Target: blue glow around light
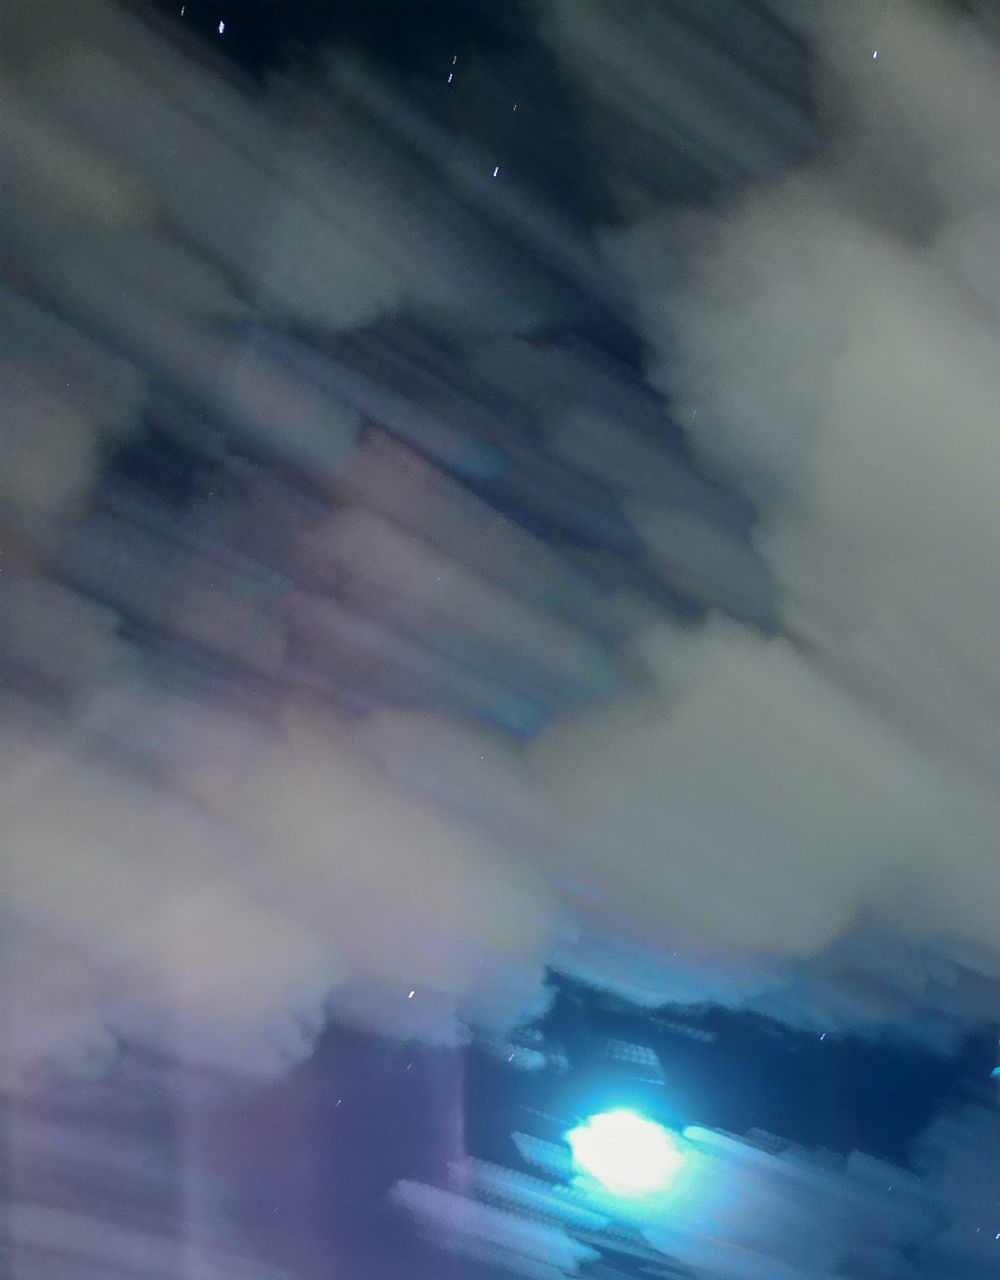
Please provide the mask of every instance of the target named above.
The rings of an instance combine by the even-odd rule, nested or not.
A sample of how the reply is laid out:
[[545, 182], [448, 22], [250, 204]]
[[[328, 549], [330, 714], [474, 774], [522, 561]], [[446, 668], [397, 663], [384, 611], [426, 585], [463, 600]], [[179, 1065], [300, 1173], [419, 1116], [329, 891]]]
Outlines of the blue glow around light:
[[628, 1109], [618, 1109], [594, 1115], [565, 1134], [577, 1170], [592, 1178], [613, 1194], [620, 1196], [641, 1196], [667, 1190], [684, 1162], [676, 1136], [664, 1127]]

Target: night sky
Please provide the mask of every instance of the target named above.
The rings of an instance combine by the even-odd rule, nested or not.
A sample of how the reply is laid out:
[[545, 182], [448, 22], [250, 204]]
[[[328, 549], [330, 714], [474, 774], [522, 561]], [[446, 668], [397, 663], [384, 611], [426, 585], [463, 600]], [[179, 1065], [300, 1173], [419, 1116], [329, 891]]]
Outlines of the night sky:
[[[12, 19], [2, 78], [16, 109], [9, 147], [16, 188], [0, 224], [9, 473], [0, 490], [3, 732], [0, 812], [9, 831], [3, 1118], [7, 1152], [0, 1246], [17, 1280], [112, 1275], [385, 1278], [640, 1276], [887, 1280], [1000, 1275], [1000, 1129], [996, 1109], [996, 701], [992, 418], [1000, 189], [984, 120], [1000, 122], [988, 15], [978, 6], [880, 8], [661, 0], [622, 13], [595, 0], [243, 0], [46, 4]], [[590, 1114], [627, 1106], [680, 1133], [708, 1182], [642, 1214], [566, 1177], [564, 1134]]]
[[[591, 1080], [596, 1096], [635, 1095], [636, 1085], [620, 1082], [600, 1059], [599, 1043], [608, 1036], [647, 1044], [660, 1054], [670, 1086], [648, 1089], [646, 1101], [672, 1125], [695, 1121], [740, 1133], [758, 1127], [804, 1145], [845, 1153], [855, 1149], [905, 1165], [910, 1144], [938, 1110], [982, 1097], [995, 1054], [990, 1025], [972, 1032], [953, 1056], [932, 1052], [901, 1039], [794, 1033], [762, 1017], [718, 1008], [673, 1011], [685, 1023], [712, 1036], [707, 1042], [657, 1028], [657, 1015], [610, 1004], [597, 993], [563, 983], [549, 1012], [538, 1026], [547, 1045], [559, 1045], [570, 1063], [570, 1079], [523, 1077], [474, 1053], [462, 1067], [462, 1106], [472, 1151], [488, 1159], [510, 1159], [509, 1135], [518, 1107], [567, 1115], [594, 1102], [581, 1080]], [[424, 104], [448, 129], [506, 163], [509, 158], [583, 224], [607, 214], [595, 197], [603, 182], [599, 168], [586, 164], [571, 90], [538, 36], [530, 5], [517, 2], [498, 6], [467, 0], [377, 0], [373, 3], [273, 3], [269, 0], [193, 0], [182, 8], [162, 0], [159, 7], [249, 74], [263, 79], [276, 70], [308, 63], [324, 45], [344, 46], [372, 61]], [[497, 112], [490, 81], [510, 87], [521, 114], [516, 121]], [[456, 57], [461, 93], [444, 94], [440, 83]], [[388, 1177], [417, 1176], [400, 1152]], [[168, 487], [179, 468], [164, 458], [157, 484]], [[396, 1087], [391, 1067], [382, 1085], [387, 1100]], [[424, 1150], [435, 1145], [432, 1132], [415, 1143]], [[423, 1073], [451, 1072], [423, 1061]], [[446, 1089], [438, 1108], [456, 1104]]]

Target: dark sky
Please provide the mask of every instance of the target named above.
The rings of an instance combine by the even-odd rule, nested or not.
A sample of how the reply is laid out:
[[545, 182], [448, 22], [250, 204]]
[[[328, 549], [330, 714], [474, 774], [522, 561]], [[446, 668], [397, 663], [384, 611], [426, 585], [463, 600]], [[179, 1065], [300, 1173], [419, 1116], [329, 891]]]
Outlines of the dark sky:
[[166, 16], [188, 28], [246, 72], [262, 80], [273, 72], [314, 66], [326, 47], [348, 51], [374, 66], [444, 126], [503, 165], [516, 167], [524, 179], [559, 201], [566, 213], [582, 222], [611, 215], [611, 204], [603, 193], [601, 174], [585, 162], [585, 149], [576, 126], [572, 90], [534, 29], [531, 5], [521, 0], [496, 5], [480, 0], [346, 0], [341, 4], [318, 0], [218, 0], [195, 0], [185, 4], [156, 0]]

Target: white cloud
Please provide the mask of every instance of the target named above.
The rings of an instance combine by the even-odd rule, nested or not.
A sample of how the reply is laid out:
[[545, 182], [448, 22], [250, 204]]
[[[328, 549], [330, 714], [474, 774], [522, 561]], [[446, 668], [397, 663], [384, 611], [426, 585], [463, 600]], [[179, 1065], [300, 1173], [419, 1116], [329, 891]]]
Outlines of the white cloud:
[[[912, 954], [994, 979], [995, 802], [977, 780], [994, 770], [1000, 718], [992, 671], [997, 635], [995, 280], [978, 266], [996, 231], [979, 114], [995, 111], [987, 54], [973, 58], [969, 94], [910, 131], [898, 161], [921, 217], [901, 225], [860, 144], [923, 91], [915, 72], [937, 50], [944, 70], [964, 64], [962, 32], [890, 20], [878, 69], [847, 67], [851, 129], [831, 161], [758, 188], [717, 214], [657, 217], [608, 243], [640, 302], [658, 379], [705, 472], [690, 467], [661, 401], [645, 385], [574, 348], [502, 335], [532, 308], [495, 273], [471, 301], [465, 276], [497, 240], [414, 160], [395, 173], [368, 125], [348, 125], [340, 88], [281, 85], [261, 100], [166, 48], [130, 18], [106, 9], [51, 44], [45, 23], [19, 22], [11, 193], [0, 228], [20, 272], [63, 320], [10, 293], [0, 301], [15, 336], [1, 398], [9, 468], [0, 499], [30, 535], [32, 571], [0, 588], [14, 619], [0, 657], [50, 702], [31, 724], [12, 723], [5, 785], [15, 1052], [104, 1021], [233, 1059], [245, 1037], [268, 1068], [303, 1050], [325, 1007], [384, 1030], [451, 1042], [467, 1017], [501, 1034], [539, 1006], [546, 961], [645, 999], [759, 999], [802, 1019], [787, 990], [809, 965], [817, 989], [832, 987], [842, 945], [881, 927]], [[229, 459], [208, 479], [188, 525], [152, 508], [86, 512], [106, 448], [137, 422], [147, 373], [216, 423], [210, 451], [192, 408], [187, 442]], [[454, 385], [426, 354], [387, 357], [394, 338], [344, 340], [341, 365], [291, 367], [288, 347], [227, 323], [278, 317], [348, 329], [407, 301], [489, 339]], [[674, 82], [641, 50], [638, 97], [653, 124], [679, 113], [726, 173], [753, 139], [755, 171], [787, 154], [797, 117], [753, 126], [732, 106], [747, 86], [733, 79], [725, 103], [702, 96], [708, 61]], [[466, 455], [504, 470], [511, 508], [626, 550], [585, 556], [523, 529], [413, 450], [362, 426], [363, 413], [457, 467]], [[591, 5], [561, 47], [575, 67], [606, 61], [616, 111], [638, 100], [622, 79], [634, 36]], [[663, 621], [655, 591], [665, 582], [753, 624], [775, 623], [775, 581], [785, 640], [716, 617], [689, 629]], [[202, 685], [168, 694], [155, 659], [122, 638], [125, 626], [169, 636]], [[617, 693], [628, 675], [632, 694], [558, 720], [527, 745], [444, 717], [472, 714], [526, 734], [546, 711]], [[715, 482], [721, 476], [754, 498], [762, 516], [750, 545], [745, 508]], [[956, 196], [917, 171], [945, 150]], [[881, 1017], [919, 1002], [912, 990], [873, 1001]], [[51, 940], [51, 962], [36, 968], [36, 936]], [[475, 375], [522, 407], [496, 406]], [[829, 59], [855, 55], [824, 30]], [[254, 490], [263, 463], [282, 475]], [[675, 27], [644, 25], [662, 46]]]
[[[994, 491], [1000, 463], [995, 429], [997, 323], [988, 258], [996, 177], [986, 141], [1000, 115], [993, 47], [970, 27], [921, 5], [867, 6], [804, 6], [799, 16], [819, 43], [824, 100], [834, 141], [821, 158], [790, 176], [763, 184], [699, 219], [654, 221], [646, 235], [667, 237], [681, 270], [645, 283], [634, 244], [619, 254], [643, 301], [653, 369], [703, 464], [753, 497], [761, 513], [755, 540], [778, 583], [781, 616], [797, 647], [773, 646], [763, 665], [746, 667], [747, 687], [761, 700], [740, 732], [737, 674], [756, 647], [737, 635], [706, 645], [719, 664], [664, 721], [677, 736], [679, 762], [665, 772], [664, 846], [703, 785], [718, 788], [693, 825], [708, 838], [703, 866], [724, 847], [733, 891], [754, 840], [756, 807], [771, 841], [760, 862], [762, 895], [801, 905], [799, 943], [838, 936], [855, 908], [873, 906], [909, 938], [947, 949], [949, 939], [983, 949], [973, 966], [995, 975], [993, 928], [975, 904], [996, 896], [994, 784], [1000, 717], [993, 663], [1000, 632], [996, 585], [1000, 531]], [[698, 779], [675, 799], [669, 776], [688, 770]], [[891, 198], [897, 181], [915, 215], [905, 220]], [[809, 888], [795, 874], [816, 885], [823, 912], [811, 916]], [[719, 837], [730, 812], [736, 817], [731, 844]], [[773, 916], [759, 936], [784, 937]], [[646, 521], [655, 547], [663, 535]]]

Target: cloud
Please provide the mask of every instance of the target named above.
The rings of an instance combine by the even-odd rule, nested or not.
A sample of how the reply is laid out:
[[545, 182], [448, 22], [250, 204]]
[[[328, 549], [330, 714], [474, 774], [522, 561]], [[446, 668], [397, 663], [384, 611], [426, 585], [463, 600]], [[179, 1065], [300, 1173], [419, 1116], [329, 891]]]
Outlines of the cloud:
[[84, 506], [104, 459], [105, 450], [135, 429], [130, 424], [145, 391], [145, 381], [138, 369], [12, 290], [0, 287], [0, 319], [5, 331], [0, 419], [5, 462], [0, 497], [8, 518], [36, 541], [47, 523]]
[[[688, 254], [683, 282], [651, 301], [654, 343], [661, 353], [654, 375], [671, 389], [693, 445], [707, 464], [755, 496], [763, 516], [757, 542], [783, 587], [785, 621], [838, 662], [888, 686], [883, 695], [974, 753], [993, 748], [995, 731], [989, 662], [998, 625], [989, 588], [998, 532], [986, 478], [997, 469], [992, 429], [994, 315], [982, 306], [989, 279], [971, 265], [977, 244], [989, 243], [989, 197], [975, 183], [989, 178], [967, 116], [990, 120], [1000, 104], [980, 65], [995, 57], [990, 45], [914, 4], [887, 16], [878, 67], [859, 68], [855, 46], [862, 43], [837, 6], [826, 46], [849, 126], [828, 161], [750, 193], [720, 215], [706, 217], [705, 247]], [[882, 136], [887, 118], [907, 118], [906, 134], [920, 139], [921, 154], [894, 151], [912, 185], [936, 181], [942, 163], [965, 167], [918, 238], [902, 232], [877, 201], [844, 179], [869, 157], [863, 147]], [[960, 90], [943, 102], [947, 68], [970, 62]], [[942, 96], [933, 127], [924, 124], [928, 100]], [[921, 68], [934, 66], [929, 86]]]
[[[4, 81], [13, 87], [12, 184], [0, 229], [17, 284], [0, 298], [13, 335], [3, 401], [10, 480], [0, 482], [3, 517], [25, 544], [0, 596], [12, 618], [0, 654], [12, 690], [4, 788], [14, 1057], [75, 1034], [100, 1051], [104, 1026], [269, 1071], [303, 1053], [330, 1013], [397, 1034], [453, 1044], [473, 1021], [500, 1042], [543, 1005], [547, 963], [646, 1002], [717, 999], [865, 1027], [893, 1017], [936, 1037], [982, 1013], [996, 977], [993, 764], [999, 734], [991, 669], [997, 629], [992, 431], [995, 286], [977, 265], [995, 230], [977, 161], [951, 157], [955, 200], [910, 174], [921, 217], [903, 225], [866, 167], [867, 123], [918, 92], [913, 67], [966, 35], [926, 20], [880, 33], [900, 56], [880, 82], [852, 63], [826, 93], [850, 95], [842, 145], [792, 176], [763, 182], [715, 212], [656, 210], [667, 180], [623, 190], [621, 209], [657, 212], [605, 241], [645, 325], [649, 377], [584, 341], [548, 332], [569, 297], [618, 306], [600, 260], [575, 239], [552, 275], [529, 267], [556, 224], [516, 187], [494, 220], [483, 192], [416, 113], [335, 57], [315, 83], [290, 78], [255, 94], [116, 9], [94, 6], [53, 38], [54, 9], [19, 18]], [[686, 153], [716, 181], [773, 171], [810, 142], [792, 91], [802, 59], [778, 28], [758, 32], [789, 80], [783, 97], [750, 85], [738, 68], [719, 80], [710, 40], [650, 9], [632, 29], [590, 5], [571, 30], [562, 6], [546, 6], [550, 37], [574, 76], [607, 64], [586, 94], [588, 117], [639, 110], [652, 146], [672, 119], [699, 142]], [[914, 134], [911, 150], [952, 147], [971, 118], [964, 102]], [[655, 57], [682, 35], [688, 70], [675, 80], [652, 74]], [[833, 72], [853, 53], [825, 23], [813, 35]], [[989, 105], [989, 82], [977, 63], [971, 94]], [[638, 88], [621, 78], [634, 53]]]
[[[148, 699], [90, 704], [85, 723], [133, 750], [134, 763], [123, 766], [92, 735], [77, 731], [72, 740], [11, 722], [3, 786], [5, 917], [10, 931], [4, 990], [10, 1030], [5, 1051], [14, 1061], [37, 1050], [37, 1029], [88, 1020], [200, 1057], [241, 1063], [244, 1070], [271, 1072], [301, 1054], [326, 1013], [340, 1001], [355, 1022], [447, 1043], [462, 1035], [462, 1019], [503, 1027], [541, 1000], [542, 962], [556, 917], [536, 874], [504, 857], [481, 832], [395, 784], [353, 752], [345, 728], [317, 706], [289, 707], [278, 735], [241, 718], [217, 720], [204, 708]], [[55, 944], [43, 964], [43, 938]]]
[[136, 669], [136, 654], [117, 634], [118, 616], [112, 611], [46, 577], [15, 572], [5, 572], [0, 579], [0, 599], [7, 621], [0, 642], [0, 658], [7, 669], [59, 692], [89, 692]]
[[[542, 13], [626, 222], [604, 236], [605, 260], [516, 186], [499, 188], [372, 78], [333, 56], [314, 83], [293, 76], [258, 93], [111, 5], [19, 10], [3, 60], [9, 188], [0, 217], [5, 345], [0, 395], [2, 568], [0, 787], [3, 1081], [20, 1089], [44, 1062], [102, 1075], [125, 1038], [245, 1074], [271, 1076], [308, 1054], [327, 1019], [436, 1045], [463, 1044], [471, 1028], [512, 1067], [557, 1069], [517, 1027], [545, 1008], [547, 965], [648, 1006], [716, 999], [806, 1026], [905, 1030], [941, 1046], [996, 1009], [997, 651], [997, 285], [996, 52], [971, 26], [919, 5], [785, 5], [817, 55], [829, 145], [794, 174], [777, 174], [812, 148], [803, 47], [756, 8], [720, 28], [714, 8], [682, 3], [629, 15], [557, 0]], [[463, 1161], [448, 1188], [404, 1180], [394, 1200], [428, 1235], [464, 1257], [546, 1280], [599, 1267], [603, 1249], [654, 1269], [679, 1261], [703, 1276], [983, 1275], [995, 1270], [987, 1113], [972, 1111], [937, 1121], [914, 1153], [916, 1171], [689, 1128], [687, 1174], [670, 1205], [632, 1216], [565, 1186], [566, 1152], [522, 1134], [517, 1146], [539, 1177]], [[19, 1276], [50, 1272], [56, 1244], [68, 1276], [124, 1258], [134, 1270], [195, 1263], [204, 1276], [251, 1267], [238, 1245], [144, 1228], [45, 1200], [49, 1159], [110, 1188], [166, 1175], [134, 1145], [20, 1110], [11, 1232]], [[551, 327], [588, 306], [619, 323], [631, 302], [642, 326], [647, 374]], [[661, 208], [664, 198], [706, 196], [751, 177], [756, 183], [710, 208]], [[769, 88], [746, 69], [761, 57], [772, 68]]]
[[[239, 863], [232, 850], [232, 833], [223, 832], [186, 800], [133, 769], [122, 769], [96, 749], [10, 720], [6, 732], [2, 809], [7, 842], [4, 863], [5, 905], [9, 952], [4, 978], [8, 1028], [4, 1058], [15, 1063], [36, 1049], [35, 1032], [51, 1022], [114, 1022], [114, 1006], [139, 1002], [185, 1019], [247, 1025], [250, 1039], [270, 1015], [294, 1019], [296, 1007], [310, 1009], [291, 989], [315, 976], [320, 983], [337, 974], [328, 943], [272, 910], [246, 886], [228, 879]], [[59, 1037], [41, 1049], [64, 1049]]]
[[[974, 904], [995, 892], [992, 795], [1000, 718], [991, 666], [1000, 628], [995, 602], [998, 525], [990, 478], [998, 473], [994, 422], [996, 315], [988, 263], [995, 186], [984, 137], [1000, 111], [992, 69], [997, 50], [971, 25], [925, 5], [857, 6], [803, 6], [799, 15], [820, 56], [819, 82], [831, 143], [813, 163], [727, 200], [719, 209], [683, 219], [657, 215], [633, 242], [612, 237], [610, 248], [635, 282], [651, 347], [650, 376], [666, 392], [702, 466], [753, 498], [760, 516], [752, 540], [777, 583], [780, 620], [793, 645], [770, 645], [771, 692], [761, 667], [749, 683], [762, 696], [749, 737], [776, 729], [797, 758], [758, 775], [747, 798], [765, 805], [769, 847], [760, 886], [800, 904], [801, 941], [842, 934], [853, 907], [873, 907], [905, 936], [949, 954], [949, 940], [980, 951], [972, 970], [994, 977], [992, 930]], [[727, 680], [757, 646], [733, 630], [726, 641], [708, 627], [720, 665], [705, 684], [719, 688], [719, 710], [706, 690], [670, 713], [682, 760], [665, 774], [696, 768], [700, 783], [718, 779], [718, 802], [698, 822], [706, 835], [769, 755], [764, 738], [742, 744], [733, 722], [740, 700]], [[784, 828], [791, 864], [804, 871], [811, 847], [835, 883], [821, 893], [829, 918], [808, 915], [809, 890], [778, 869]], [[644, 278], [640, 246], [649, 242], [672, 254], [671, 272]], [[728, 767], [700, 744], [714, 723], [741, 759]], [[745, 813], [729, 858], [732, 875], [754, 843]], [[643, 531], [657, 546], [683, 524], [675, 511], [660, 529], [647, 516]], [[859, 792], [834, 796], [858, 765]], [[798, 784], [806, 825], [791, 831]], [[870, 810], [860, 798], [872, 783], [881, 791]], [[683, 815], [693, 793], [689, 788], [670, 813]], [[841, 735], [842, 759], [826, 754]], [[716, 832], [703, 857], [721, 847]]]

